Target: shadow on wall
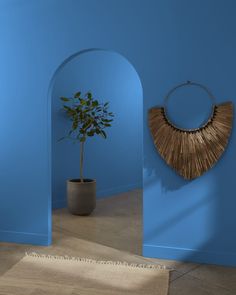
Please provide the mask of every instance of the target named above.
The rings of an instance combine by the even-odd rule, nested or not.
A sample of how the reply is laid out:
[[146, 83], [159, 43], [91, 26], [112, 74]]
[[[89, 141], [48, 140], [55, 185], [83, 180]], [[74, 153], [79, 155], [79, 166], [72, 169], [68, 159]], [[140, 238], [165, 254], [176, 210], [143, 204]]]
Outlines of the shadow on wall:
[[84, 176], [88, 178], [93, 178], [97, 180], [97, 197], [103, 197], [113, 195], [122, 192], [142, 187], [142, 112], [143, 96], [141, 83], [138, 75], [134, 68], [124, 57], [117, 53], [109, 51], [93, 49], [76, 54], [65, 63], [56, 74], [51, 94], [52, 98], [52, 186], [53, 208], [57, 208], [66, 206], [66, 180], [72, 178], [79, 178], [79, 145], [69, 141], [58, 142], [58, 139], [64, 136], [69, 128], [70, 123], [61, 112], [61, 102], [59, 98], [62, 96], [72, 96], [75, 92], [80, 91], [84, 93], [91, 91], [96, 98], [102, 102], [109, 101], [111, 111], [115, 114], [115, 118], [111, 128], [107, 130], [108, 138], [105, 140], [100, 137], [89, 138], [85, 145], [85, 167]]
[[[144, 212], [148, 212], [148, 216], [145, 220], [145, 227], [144, 238], [144, 255], [162, 258], [186, 261], [209, 263], [236, 266], [235, 242], [233, 228], [236, 204], [236, 199], [232, 197], [233, 177], [222, 177], [234, 169], [234, 162], [233, 147], [235, 143], [235, 135], [232, 133], [229, 143], [224, 153], [214, 167], [200, 177], [191, 181], [185, 180], [181, 177], [164, 162], [156, 150], [154, 144], [149, 146], [149, 158], [148, 162], [144, 160], [145, 165], [144, 174], [144, 179], [149, 179], [143, 183], [145, 188], [144, 197]], [[199, 112], [199, 124], [202, 119], [201, 114], [207, 109], [207, 105], [198, 108], [194, 107], [191, 111], [191, 106], [184, 103], [176, 106], [176, 108], [183, 108], [189, 113], [194, 112], [196, 117]], [[179, 116], [177, 109], [175, 113], [172, 109], [172, 115], [182, 119], [182, 127], [192, 128], [184, 120], [184, 116]], [[151, 135], [148, 131], [150, 141], [152, 141]], [[191, 114], [188, 117], [191, 122]], [[155, 225], [152, 220], [156, 220]], [[152, 205], [156, 203], [157, 207]]]

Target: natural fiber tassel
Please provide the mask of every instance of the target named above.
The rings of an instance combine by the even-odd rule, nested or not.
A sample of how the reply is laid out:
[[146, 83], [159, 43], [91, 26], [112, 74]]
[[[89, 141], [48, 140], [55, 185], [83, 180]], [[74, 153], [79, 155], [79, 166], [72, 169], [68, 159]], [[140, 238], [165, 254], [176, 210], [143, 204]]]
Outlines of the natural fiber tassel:
[[59, 260], [67, 260], [79, 262], [102, 264], [117, 265], [129, 267], [142, 268], [152, 269], [165, 270], [173, 270], [173, 269], [163, 265], [153, 264], [144, 264], [132, 263], [116, 261], [98, 261], [93, 259], [77, 257], [67, 256], [68, 255], [62, 256], [53, 255], [43, 254], [39, 254], [34, 252], [28, 253], [26, 251], [25, 256], [26, 256], [30, 257], [48, 259]]
[[182, 129], [175, 126], [167, 119], [164, 108], [158, 107], [152, 108], [149, 112], [149, 125], [155, 145], [162, 158], [174, 169], [182, 176], [186, 179], [193, 179], [200, 176], [214, 166], [221, 156], [227, 146], [232, 127], [233, 117], [233, 104], [230, 102], [229, 102], [214, 106], [213, 116], [212, 116], [205, 125], [197, 129], [189, 130]]

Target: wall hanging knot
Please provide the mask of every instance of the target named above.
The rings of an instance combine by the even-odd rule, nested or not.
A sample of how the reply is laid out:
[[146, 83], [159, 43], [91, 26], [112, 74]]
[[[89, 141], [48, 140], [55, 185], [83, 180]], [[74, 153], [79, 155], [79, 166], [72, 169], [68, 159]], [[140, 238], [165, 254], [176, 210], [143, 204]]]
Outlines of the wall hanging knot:
[[[189, 81], [185, 83], [179, 84], [170, 90], [165, 98], [165, 102], [163, 107], [154, 107], [149, 110], [149, 125], [156, 148], [161, 156], [166, 162], [169, 165], [182, 176], [186, 179], [190, 180], [200, 176], [214, 166], [219, 159], [226, 148], [231, 132], [233, 120], [233, 102], [227, 102], [216, 105], [214, 97], [207, 87], [201, 84]], [[212, 113], [207, 122], [199, 128], [193, 129], [186, 129], [180, 128], [174, 125], [167, 116], [166, 107], [166, 103], [171, 94], [178, 88], [192, 85], [200, 87], [207, 92], [212, 101]]]

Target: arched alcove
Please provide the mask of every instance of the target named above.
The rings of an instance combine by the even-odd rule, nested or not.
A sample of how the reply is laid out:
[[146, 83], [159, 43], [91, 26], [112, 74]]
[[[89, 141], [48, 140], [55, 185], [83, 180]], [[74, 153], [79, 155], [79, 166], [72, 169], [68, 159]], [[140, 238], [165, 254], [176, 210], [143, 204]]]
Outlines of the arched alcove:
[[86, 142], [85, 149], [85, 176], [97, 179], [97, 196], [98, 198], [111, 196], [118, 193], [142, 187], [142, 114], [143, 96], [141, 83], [138, 74], [132, 65], [123, 56], [116, 52], [98, 49], [92, 49], [76, 53], [61, 64], [55, 73], [50, 87], [49, 98], [51, 101], [51, 142], [52, 208], [66, 207], [66, 179], [79, 177], [79, 145], [67, 140], [58, 143], [58, 139], [65, 135], [68, 129], [70, 123], [61, 111], [62, 104], [59, 98], [62, 96], [72, 96], [75, 92], [80, 91], [83, 93], [90, 91], [101, 101], [109, 101], [111, 111], [115, 112], [115, 119], [111, 128], [107, 130], [108, 138], [105, 140], [99, 137], [93, 137]]

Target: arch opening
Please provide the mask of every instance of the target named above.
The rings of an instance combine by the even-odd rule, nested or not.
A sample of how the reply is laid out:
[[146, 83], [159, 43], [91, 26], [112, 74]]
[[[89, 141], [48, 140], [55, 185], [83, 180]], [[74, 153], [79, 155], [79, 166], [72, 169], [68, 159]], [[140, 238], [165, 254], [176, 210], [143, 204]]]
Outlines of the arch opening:
[[[50, 87], [49, 96], [50, 102], [51, 130], [49, 135], [51, 144], [50, 152], [51, 186], [51, 203], [52, 209], [66, 208], [66, 180], [72, 178], [79, 178], [79, 145], [73, 143], [68, 141], [58, 142], [59, 138], [65, 135], [66, 130], [68, 130], [68, 122], [66, 118], [62, 116], [60, 109], [62, 105], [59, 97], [64, 96], [72, 96], [75, 92], [80, 91], [84, 93], [90, 90], [98, 100], [103, 102], [109, 101], [111, 110], [115, 115], [114, 121], [111, 128], [107, 132], [108, 138], [105, 140], [99, 137], [89, 139], [85, 146], [85, 160], [84, 173], [85, 177], [97, 179], [97, 199], [113, 196], [132, 190], [141, 188], [142, 184], [142, 140], [143, 92], [140, 79], [135, 69], [126, 58], [117, 52], [101, 49], [88, 49], [77, 53], [71, 56], [67, 59], [59, 66], [54, 75]], [[96, 216], [96, 209], [93, 214]]]

